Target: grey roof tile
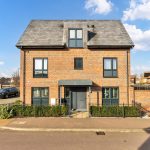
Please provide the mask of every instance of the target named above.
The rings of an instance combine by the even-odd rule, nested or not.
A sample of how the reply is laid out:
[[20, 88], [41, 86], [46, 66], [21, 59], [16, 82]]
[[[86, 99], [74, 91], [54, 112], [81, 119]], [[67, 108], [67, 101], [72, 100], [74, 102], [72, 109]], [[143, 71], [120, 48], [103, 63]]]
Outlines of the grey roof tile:
[[88, 41], [86, 37], [83, 42], [86, 42], [88, 46], [127, 46], [131, 47], [134, 45], [123, 25], [120, 21], [116, 20], [35, 20], [31, 21], [27, 28], [19, 40], [16, 46], [18, 47], [25, 46], [62, 46], [67, 45], [68, 38], [67, 33], [67, 29], [72, 27], [75, 28], [84, 28], [84, 34], [89, 32], [86, 32], [89, 31], [94, 34], [93, 35]]

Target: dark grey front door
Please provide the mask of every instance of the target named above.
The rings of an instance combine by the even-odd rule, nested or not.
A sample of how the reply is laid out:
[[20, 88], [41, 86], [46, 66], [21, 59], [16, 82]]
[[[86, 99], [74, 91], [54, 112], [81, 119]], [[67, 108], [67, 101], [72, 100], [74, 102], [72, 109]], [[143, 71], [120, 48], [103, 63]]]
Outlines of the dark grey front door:
[[85, 110], [86, 110], [86, 88], [77, 87], [75, 88], [71, 88], [71, 94], [72, 92], [71, 97], [71, 108], [77, 110], [82, 110], [80, 111]]

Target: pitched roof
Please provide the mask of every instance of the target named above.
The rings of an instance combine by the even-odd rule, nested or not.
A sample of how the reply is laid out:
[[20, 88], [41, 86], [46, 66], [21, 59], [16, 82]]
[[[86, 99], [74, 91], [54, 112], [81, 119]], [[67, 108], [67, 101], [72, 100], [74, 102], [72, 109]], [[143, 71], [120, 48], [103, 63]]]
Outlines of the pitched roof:
[[30, 22], [30, 23], [18, 42], [16, 46], [20, 48], [23, 47], [51, 47], [62, 48], [66, 46], [68, 41], [67, 32], [68, 28], [74, 27], [79, 28], [83, 28], [84, 30], [84, 35], [86, 32], [88, 38], [84, 38], [84, 42], [86, 42], [88, 47], [91, 48], [96, 48], [100, 47], [105, 48], [114, 47], [118, 48], [125, 47], [133, 47], [134, 45], [132, 41], [121, 22], [117, 20], [34, 20]]

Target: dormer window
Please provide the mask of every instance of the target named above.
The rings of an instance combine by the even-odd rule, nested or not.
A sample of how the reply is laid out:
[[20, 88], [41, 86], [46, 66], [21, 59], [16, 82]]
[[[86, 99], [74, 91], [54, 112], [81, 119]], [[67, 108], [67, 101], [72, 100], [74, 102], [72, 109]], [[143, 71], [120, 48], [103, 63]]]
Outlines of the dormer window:
[[68, 46], [71, 48], [77, 48], [75, 47], [79, 48], [82, 48], [83, 46], [83, 30], [81, 29], [69, 29], [69, 39], [68, 43], [69, 41]]

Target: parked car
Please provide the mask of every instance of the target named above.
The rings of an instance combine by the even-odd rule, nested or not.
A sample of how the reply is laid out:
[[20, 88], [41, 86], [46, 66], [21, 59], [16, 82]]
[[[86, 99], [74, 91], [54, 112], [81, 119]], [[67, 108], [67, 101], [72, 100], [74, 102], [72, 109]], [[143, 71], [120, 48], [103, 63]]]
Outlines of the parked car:
[[12, 97], [19, 96], [19, 92], [17, 88], [15, 87], [10, 88], [0, 89], [0, 98], [5, 98]]

